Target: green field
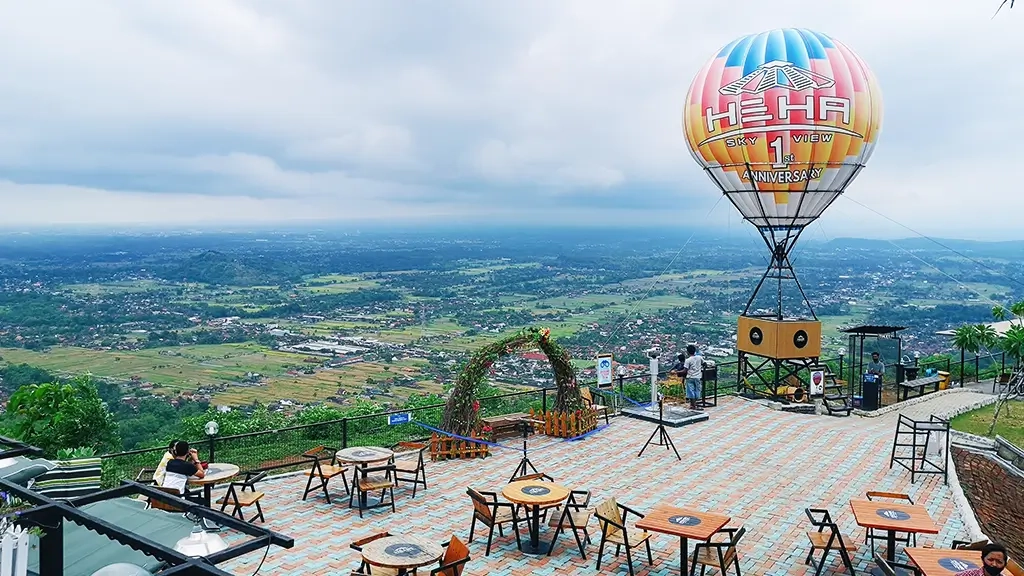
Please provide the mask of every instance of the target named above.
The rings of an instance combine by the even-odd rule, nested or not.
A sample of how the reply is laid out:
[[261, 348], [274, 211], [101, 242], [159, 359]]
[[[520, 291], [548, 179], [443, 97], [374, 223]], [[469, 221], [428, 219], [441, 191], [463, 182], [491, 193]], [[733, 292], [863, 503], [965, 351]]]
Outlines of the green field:
[[[1004, 407], [995, 430], [995, 434], [1000, 436], [1019, 447], [1024, 448], [1024, 401], [1018, 400], [1009, 403]], [[965, 413], [952, 419], [951, 425], [954, 429], [981, 436], [986, 436], [991, 423], [994, 410], [994, 404]]]

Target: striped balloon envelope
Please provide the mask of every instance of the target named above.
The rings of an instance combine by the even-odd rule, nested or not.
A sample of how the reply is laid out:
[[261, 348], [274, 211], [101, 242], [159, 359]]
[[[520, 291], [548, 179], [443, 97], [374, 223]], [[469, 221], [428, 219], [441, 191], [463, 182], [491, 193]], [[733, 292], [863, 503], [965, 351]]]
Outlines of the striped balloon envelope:
[[728, 44], [699, 71], [688, 92], [683, 114], [684, 131], [692, 154], [747, 220], [761, 228], [800, 228], [815, 220], [845, 189], [870, 157], [880, 130], [882, 118], [882, 98], [876, 80], [864, 62], [848, 47], [824, 34], [804, 29], [778, 29], [742, 37]]

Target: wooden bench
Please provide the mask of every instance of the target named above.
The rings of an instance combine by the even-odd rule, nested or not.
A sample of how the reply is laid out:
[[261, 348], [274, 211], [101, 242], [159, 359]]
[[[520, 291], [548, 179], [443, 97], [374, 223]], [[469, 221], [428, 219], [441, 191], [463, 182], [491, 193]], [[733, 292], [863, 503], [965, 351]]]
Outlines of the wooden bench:
[[913, 389], [918, 391], [915, 397], [925, 396], [925, 386], [934, 386], [934, 392], [938, 391], [942, 377], [936, 375], [923, 377], [908, 381], [902, 382], [897, 384], [899, 392], [902, 396], [902, 400], [906, 401], [909, 397], [909, 392]]
[[[493, 440], [497, 441], [501, 439], [521, 436], [522, 430], [520, 420], [530, 418], [530, 415], [525, 413], [514, 413], [510, 414], [481, 418], [481, 422], [491, 427]], [[532, 426], [529, 434], [533, 433]]]

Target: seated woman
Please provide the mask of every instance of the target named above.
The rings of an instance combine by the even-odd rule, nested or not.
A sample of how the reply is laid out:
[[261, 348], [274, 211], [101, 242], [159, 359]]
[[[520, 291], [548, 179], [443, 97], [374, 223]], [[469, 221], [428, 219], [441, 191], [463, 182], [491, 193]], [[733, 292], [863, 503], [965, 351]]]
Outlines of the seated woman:
[[184, 495], [189, 477], [201, 478], [205, 477], [205, 471], [201, 465], [196, 449], [191, 449], [186, 441], [178, 441], [173, 448], [173, 458], [167, 463], [163, 481], [160, 485], [164, 487], [175, 489]]
[[167, 464], [174, 457], [173, 453], [174, 447], [180, 440], [172, 440], [168, 446], [168, 447], [156, 469], [153, 475], [153, 480], [157, 486], [162, 486]]

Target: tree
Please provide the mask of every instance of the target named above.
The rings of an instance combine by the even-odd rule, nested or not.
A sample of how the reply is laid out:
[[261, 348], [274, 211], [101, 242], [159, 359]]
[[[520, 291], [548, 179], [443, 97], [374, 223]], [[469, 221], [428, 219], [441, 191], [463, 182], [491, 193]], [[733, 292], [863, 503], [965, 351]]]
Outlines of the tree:
[[998, 395], [988, 435], [993, 436], [1000, 415], [1004, 408], [1009, 411], [1009, 401], [1018, 399], [1018, 393], [1024, 386], [1024, 368], [1021, 363], [1024, 358], [1024, 319], [1024, 301], [1019, 301], [1009, 307], [997, 306], [993, 308], [992, 313], [995, 319], [1004, 321], [1014, 316], [1016, 321], [1011, 319], [1010, 325], [1002, 336], [997, 336], [993, 338], [994, 345], [1005, 353], [1013, 362], [1014, 369], [1009, 382], [1005, 389]]
[[22, 386], [10, 399], [3, 424], [8, 433], [24, 442], [40, 447], [48, 457], [56, 457], [58, 450], [88, 447], [99, 453], [120, 449], [121, 445], [116, 421], [100, 397], [96, 385], [87, 377], [80, 377], [65, 383], [55, 382]]

